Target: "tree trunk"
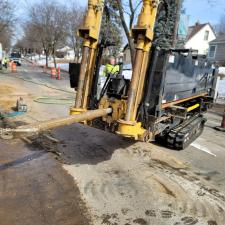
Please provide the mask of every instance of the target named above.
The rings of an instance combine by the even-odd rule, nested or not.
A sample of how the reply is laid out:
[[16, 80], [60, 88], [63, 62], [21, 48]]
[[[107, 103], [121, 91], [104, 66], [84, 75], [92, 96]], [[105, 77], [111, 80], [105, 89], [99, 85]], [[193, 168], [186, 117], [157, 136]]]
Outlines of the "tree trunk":
[[48, 67], [48, 54], [46, 50], [45, 49], [46, 62], [46, 67]]
[[74, 51], [74, 62], [77, 63], [77, 51], [75, 45], [73, 49]]
[[121, 0], [116, 0], [118, 5], [118, 8], [120, 16], [121, 22], [125, 32], [128, 42], [129, 48], [130, 46], [131, 62], [132, 66], [133, 66], [135, 54], [135, 50], [133, 41], [130, 35], [129, 29], [126, 23], [125, 19], [122, 5]]
[[53, 56], [54, 66], [56, 69], [57, 65], [55, 55], [55, 53], [53, 53]]
[[174, 29], [173, 38], [173, 42], [172, 47], [175, 48], [177, 44], [177, 40], [178, 36], [177, 32], [178, 30], [180, 18], [181, 8], [181, 0], [176, 0], [177, 7], [175, 8], [177, 8], [176, 13], [176, 17]]

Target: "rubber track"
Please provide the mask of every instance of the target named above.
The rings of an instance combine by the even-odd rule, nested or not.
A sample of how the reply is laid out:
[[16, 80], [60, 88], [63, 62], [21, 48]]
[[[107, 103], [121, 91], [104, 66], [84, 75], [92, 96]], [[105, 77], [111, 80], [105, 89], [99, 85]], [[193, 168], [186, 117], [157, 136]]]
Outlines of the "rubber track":
[[186, 148], [187, 147], [200, 136], [203, 131], [206, 120], [202, 115], [197, 115], [199, 116], [195, 116], [176, 127], [171, 130], [170, 131], [167, 136], [167, 146], [177, 150], [182, 150]]

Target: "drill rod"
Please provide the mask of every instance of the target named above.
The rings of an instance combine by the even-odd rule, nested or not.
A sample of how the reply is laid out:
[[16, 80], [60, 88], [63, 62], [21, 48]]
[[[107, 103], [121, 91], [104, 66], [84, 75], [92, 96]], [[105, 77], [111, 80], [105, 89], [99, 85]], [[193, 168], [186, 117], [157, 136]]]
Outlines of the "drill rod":
[[79, 114], [68, 117], [61, 118], [59, 119], [55, 119], [47, 121], [39, 122], [33, 124], [21, 126], [15, 129], [5, 129], [5, 132], [10, 132], [13, 134], [29, 134], [42, 132], [47, 130], [56, 128], [64, 126], [74, 124], [72, 123], [77, 123], [87, 120], [85, 121], [90, 121], [97, 118], [105, 116], [113, 112], [111, 108], [106, 108], [108, 109], [102, 109], [92, 110]]

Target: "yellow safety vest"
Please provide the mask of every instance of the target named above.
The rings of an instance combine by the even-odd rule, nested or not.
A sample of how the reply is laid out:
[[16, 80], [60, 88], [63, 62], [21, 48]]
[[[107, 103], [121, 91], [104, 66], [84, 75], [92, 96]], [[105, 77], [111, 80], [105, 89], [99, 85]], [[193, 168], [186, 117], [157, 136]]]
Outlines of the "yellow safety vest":
[[105, 68], [103, 72], [103, 75], [106, 76], [109, 74], [114, 74], [118, 73], [120, 69], [119, 65], [116, 65], [106, 64]]

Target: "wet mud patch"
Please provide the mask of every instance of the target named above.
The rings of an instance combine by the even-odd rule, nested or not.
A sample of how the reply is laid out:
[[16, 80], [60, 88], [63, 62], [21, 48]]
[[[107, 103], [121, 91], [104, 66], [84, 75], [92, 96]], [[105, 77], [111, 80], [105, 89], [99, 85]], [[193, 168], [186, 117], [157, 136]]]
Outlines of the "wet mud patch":
[[64, 161], [63, 152], [62, 154], [59, 150], [58, 152], [58, 145], [60, 142], [59, 140], [54, 137], [53, 136], [51, 132], [45, 132], [38, 135], [28, 136], [30, 137], [24, 137], [23, 139], [30, 148], [34, 151], [41, 150], [54, 154], [54, 158], [60, 162], [62, 163], [66, 163], [65, 159]]

